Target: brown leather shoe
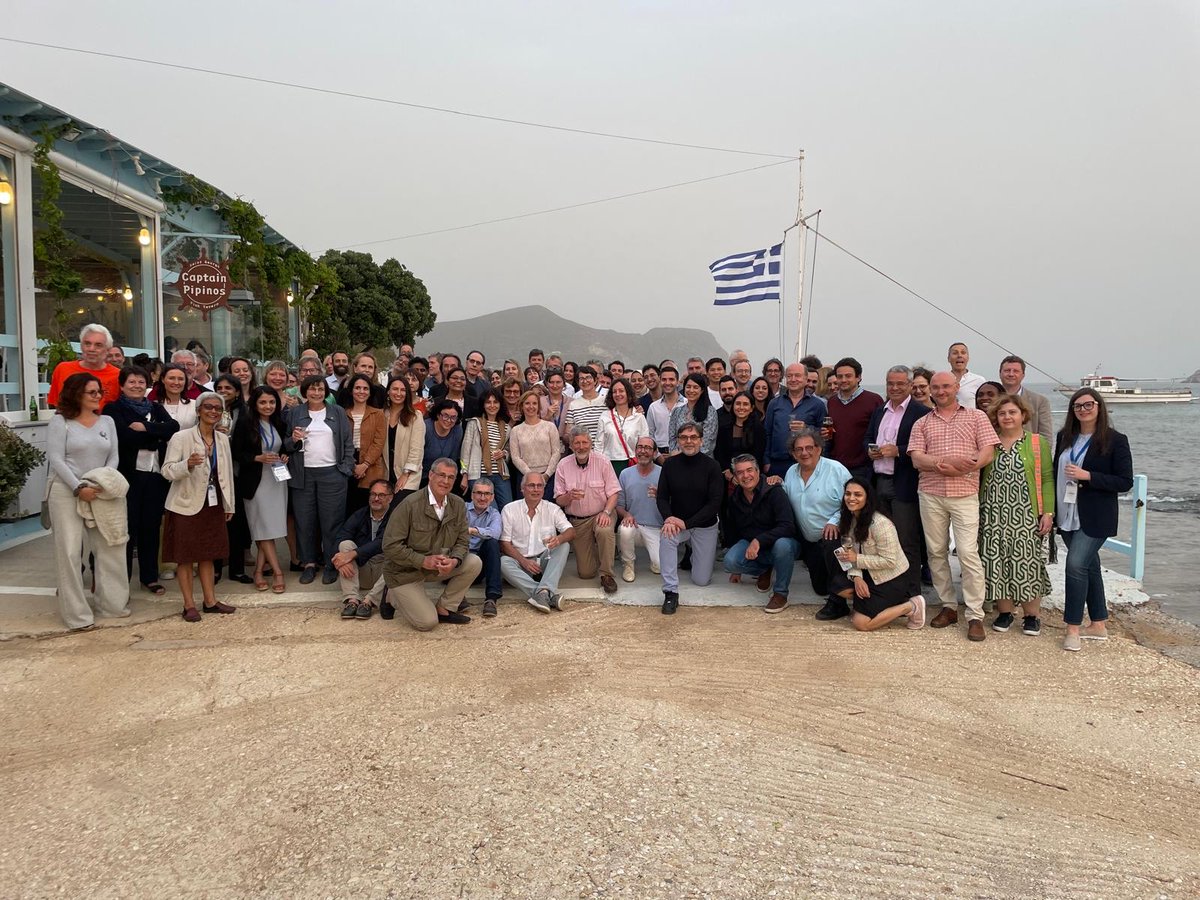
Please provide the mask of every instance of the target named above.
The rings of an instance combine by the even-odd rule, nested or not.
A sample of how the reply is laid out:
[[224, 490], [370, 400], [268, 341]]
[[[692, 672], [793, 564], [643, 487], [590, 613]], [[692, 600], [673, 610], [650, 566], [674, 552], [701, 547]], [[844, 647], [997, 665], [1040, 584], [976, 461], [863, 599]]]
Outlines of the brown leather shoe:
[[984, 641], [986, 637], [986, 633], [981, 620], [970, 620], [968, 627], [968, 640], [975, 642], [980, 642]]
[[772, 571], [768, 570], [756, 578], [756, 590], [761, 593], [766, 593], [770, 591], [772, 586]]
[[614, 578], [609, 575], [600, 575], [600, 582], [605, 593], [612, 594], [617, 591], [617, 584]]
[[789, 602], [788, 597], [777, 593], [772, 593], [764, 611], [769, 614], [778, 613], [787, 608]]
[[930, 628], [943, 628], [958, 623], [958, 614], [956, 610], [949, 606], [943, 606], [941, 610], [938, 614], [930, 623]]

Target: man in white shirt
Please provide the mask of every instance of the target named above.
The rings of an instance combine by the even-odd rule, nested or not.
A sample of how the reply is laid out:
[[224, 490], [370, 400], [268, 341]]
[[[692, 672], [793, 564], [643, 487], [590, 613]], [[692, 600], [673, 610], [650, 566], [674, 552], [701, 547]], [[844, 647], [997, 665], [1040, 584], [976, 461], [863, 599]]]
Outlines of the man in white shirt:
[[958, 389], [957, 396], [959, 405], [969, 409], [975, 409], [975, 396], [978, 389], [986, 380], [983, 376], [970, 372], [967, 367], [970, 359], [969, 352], [966, 343], [957, 342], [950, 345], [947, 358], [952, 372], [958, 380]]
[[678, 382], [679, 378], [677, 369], [671, 365], [663, 365], [659, 371], [659, 384], [661, 391], [661, 396], [649, 405], [646, 415], [651, 434], [654, 439], [659, 454], [658, 463], [662, 462], [668, 454], [670, 441], [669, 427], [671, 411], [680, 403], [686, 402], [678, 391]]
[[500, 548], [502, 555], [500, 562], [503, 578], [525, 594], [530, 605], [547, 614], [552, 609], [561, 611], [561, 594], [556, 592], [568, 557], [568, 545], [574, 537], [574, 529], [560, 506], [544, 499], [545, 475], [531, 471], [523, 477], [521, 488], [523, 499], [506, 504], [501, 514]]

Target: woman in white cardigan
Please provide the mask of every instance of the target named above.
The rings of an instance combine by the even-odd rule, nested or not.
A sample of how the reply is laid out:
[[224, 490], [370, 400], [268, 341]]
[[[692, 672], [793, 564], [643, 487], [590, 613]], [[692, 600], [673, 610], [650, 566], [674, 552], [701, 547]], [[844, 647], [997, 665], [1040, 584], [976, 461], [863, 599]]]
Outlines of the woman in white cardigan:
[[424, 419], [414, 406], [411, 388], [403, 376], [393, 376], [388, 385], [387, 436], [385, 441], [384, 460], [388, 478], [397, 494], [404, 496], [420, 488], [426, 423]]
[[856, 476], [848, 480], [844, 486], [839, 527], [843, 545], [834, 551], [834, 559], [829, 566], [831, 591], [846, 599], [852, 599], [851, 624], [859, 631], [873, 631], [902, 616], [908, 616], [908, 628], [919, 629], [924, 625], [925, 603], [922, 595], [908, 596], [908, 580], [900, 577], [908, 568], [908, 562], [900, 544], [894, 524], [883, 514], [875, 511], [874, 493], [868, 481]]
[[214, 560], [228, 558], [229, 548], [226, 524], [236, 510], [231, 451], [228, 436], [216, 429], [224, 409], [223, 399], [215, 392], [205, 392], [196, 399], [197, 426], [178, 432], [169, 440], [161, 473], [171, 484], [166, 501], [162, 550], [163, 558], [178, 564], [177, 577], [184, 604], [182, 616], [187, 622], [198, 622], [202, 617], [194, 604], [192, 564], [196, 564], [203, 595], [204, 613], [234, 613], [236, 608], [216, 600]]

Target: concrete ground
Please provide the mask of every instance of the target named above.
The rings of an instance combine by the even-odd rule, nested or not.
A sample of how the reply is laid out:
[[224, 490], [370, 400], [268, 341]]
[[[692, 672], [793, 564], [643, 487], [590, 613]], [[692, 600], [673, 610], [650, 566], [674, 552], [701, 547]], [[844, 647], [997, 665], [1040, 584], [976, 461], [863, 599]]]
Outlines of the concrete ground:
[[[419, 635], [396, 621], [341, 622], [335, 596], [317, 587], [285, 594], [279, 608], [249, 608], [191, 625], [178, 618], [178, 601], [135, 600], [136, 615], [90, 632], [0, 642], [0, 761], [4, 801], [0, 814], [0, 896], [176, 897], [897, 897], [1183, 897], [1200, 895], [1200, 719], [1196, 714], [1198, 671], [1132, 641], [1126, 628], [1074, 655], [1061, 651], [1061, 620], [1049, 612], [1042, 637], [990, 633], [984, 644], [969, 644], [963, 628], [912, 632], [899, 625], [866, 636], [843, 622], [817, 623], [810, 605], [768, 617], [755, 608], [683, 608], [671, 619], [651, 609], [578, 601], [547, 617], [516, 601], [502, 603], [499, 617]], [[0, 584], [25, 588], [54, 583], [44, 546], [26, 545], [17, 563], [0, 553]], [[34, 633], [47, 614], [34, 594], [0, 595], [4, 631]], [[683, 590], [683, 600], [763, 602], [752, 586]], [[642, 573], [636, 586], [652, 599], [658, 588]]]

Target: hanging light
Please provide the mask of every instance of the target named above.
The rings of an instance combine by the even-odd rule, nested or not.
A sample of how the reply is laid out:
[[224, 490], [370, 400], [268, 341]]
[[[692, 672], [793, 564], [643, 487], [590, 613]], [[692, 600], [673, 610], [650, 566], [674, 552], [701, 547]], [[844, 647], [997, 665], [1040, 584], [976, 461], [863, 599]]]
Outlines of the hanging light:
[[13, 197], [13, 191], [11, 186], [7, 181], [0, 178], [0, 206], [5, 206], [11, 204]]
[[142, 227], [138, 234], [138, 241], [141, 246], [148, 247], [151, 242], [151, 236], [148, 228]]
[[131, 287], [128, 285], [126, 285], [122, 293], [123, 299], [127, 301], [132, 301], [133, 297], [133, 293]]
[[294, 295], [293, 290], [289, 289], [286, 295], [286, 301], [288, 305], [292, 305], [294, 302]]

